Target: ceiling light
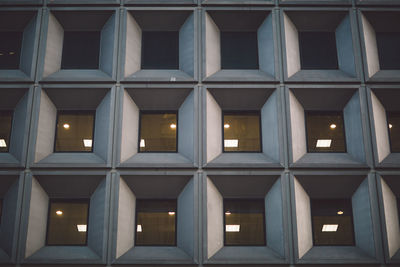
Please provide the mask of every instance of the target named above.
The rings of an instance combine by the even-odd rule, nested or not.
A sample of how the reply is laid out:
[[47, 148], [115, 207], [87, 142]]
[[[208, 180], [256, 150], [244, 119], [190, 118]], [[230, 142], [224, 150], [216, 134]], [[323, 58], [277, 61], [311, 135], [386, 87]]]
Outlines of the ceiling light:
[[59, 217], [60, 216], [64, 213], [60, 210], [57, 210], [56, 213]]
[[173, 211], [169, 211], [168, 214], [172, 216], [173, 215], [175, 215], [175, 212]]
[[146, 140], [142, 139], [140, 141], [140, 147], [143, 148], [145, 147], [145, 141]]
[[331, 145], [332, 140], [330, 139], [318, 139], [317, 142], [316, 147], [330, 147]]
[[83, 139], [84, 145], [86, 147], [92, 147], [92, 139]]
[[0, 139], [0, 147], [7, 147], [7, 145], [5, 139]]
[[3, 53], [0, 53], [0, 56], [3, 56]]
[[322, 232], [336, 232], [338, 228], [338, 224], [324, 224], [322, 228]]
[[226, 211], [225, 214], [226, 215], [231, 215], [231, 212], [230, 211]]
[[14, 55], [16, 53], [12, 51], [8, 53], [10, 54], [8, 55]]
[[79, 232], [86, 232], [87, 230], [87, 225], [77, 225], [77, 228]]
[[331, 124], [330, 127], [331, 129], [335, 129], [337, 127], [336, 124]]
[[389, 129], [390, 129], [394, 126], [392, 124], [389, 124]]
[[224, 147], [238, 147], [238, 139], [225, 139], [224, 142]]
[[172, 123], [171, 125], [170, 123], [170, 128], [172, 129], [176, 129], [176, 124]]
[[343, 215], [345, 213], [341, 210], [340, 210], [336, 213], [339, 215]]
[[66, 124], [63, 124], [63, 126], [67, 131], [70, 127], [71, 126], [67, 123], [64, 123]]
[[141, 225], [137, 225], [137, 232], [142, 232], [142, 226]]
[[239, 232], [240, 230], [240, 225], [226, 225], [226, 232]]
[[228, 124], [224, 124], [224, 128], [226, 128], [226, 129], [230, 128], [230, 125]]

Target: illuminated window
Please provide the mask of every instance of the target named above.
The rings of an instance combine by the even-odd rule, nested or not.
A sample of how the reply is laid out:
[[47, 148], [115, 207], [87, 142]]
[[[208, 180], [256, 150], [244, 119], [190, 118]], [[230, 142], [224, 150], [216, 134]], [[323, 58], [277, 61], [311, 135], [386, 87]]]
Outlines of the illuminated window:
[[0, 69], [19, 69], [20, 61], [20, 56], [22, 41], [22, 32], [0, 32]]
[[336, 43], [335, 32], [299, 32], [300, 55], [301, 61], [301, 69], [338, 69], [338, 65]]
[[336, 245], [339, 246], [355, 246], [352, 213], [351, 199], [312, 199], [311, 202], [312, 224], [313, 228], [313, 238], [314, 246]]
[[10, 139], [12, 124], [12, 111], [0, 111], [0, 152], [8, 152], [9, 150], [10, 143]]
[[92, 152], [94, 144], [93, 138], [94, 134], [94, 111], [59, 111], [57, 115], [57, 127], [56, 131], [55, 152]]
[[99, 69], [100, 35], [100, 31], [64, 31], [64, 40], [63, 47], [61, 69]]
[[258, 69], [258, 51], [257, 36], [257, 32], [221, 32], [221, 69]]
[[224, 152], [261, 152], [261, 139], [260, 120], [260, 116], [259, 112], [224, 112], [223, 119], [223, 126], [224, 140]]
[[398, 113], [387, 113], [390, 142], [391, 152], [396, 152], [396, 153], [400, 152], [400, 113], [396, 112]]
[[383, 70], [400, 69], [400, 49], [399, 51], [400, 43], [400, 32], [377, 32], [376, 35], [378, 51], [380, 67]]
[[142, 69], [179, 69], [179, 31], [142, 31]]
[[344, 131], [343, 114], [340, 112], [313, 112], [309, 111], [311, 112], [306, 112], [306, 120], [307, 142], [308, 152], [346, 152], [345, 134]]
[[177, 121], [177, 113], [169, 112], [162, 113], [158, 112], [141, 112], [140, 121], [140, 131], [139, 148], [139, 152], [177, 152], [177, 132], [178, 128]]
[[54, 199], [50, 201], [48, 217], [47, 240], [47, 245], [87, 245], [88, 218], [89, 200], [58, 200]]
[[140, 200], [142, 199], [136, 201], [136, 238], [135, 245], [140, 246], [176, 246], [176, 230], [177, 208], [177, 204], [176, 200]]
[[264, 199], [224, 199], [224, 213], [225, 223], [224, 227], [225, 239], [225, 245], [257, 246], [261, 246], [265, 245], [265, 222]]

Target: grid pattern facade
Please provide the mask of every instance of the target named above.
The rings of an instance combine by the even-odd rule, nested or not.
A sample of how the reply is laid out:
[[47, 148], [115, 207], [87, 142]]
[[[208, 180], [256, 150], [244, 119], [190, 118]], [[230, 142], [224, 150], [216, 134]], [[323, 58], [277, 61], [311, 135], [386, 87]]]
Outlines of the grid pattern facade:
[[[0, 263], [12, 266], [31, 264], [114, 266], [122, 264], [159, 266], [165, 264], [196, 266], [219, 264], [237, 266], [264, 265], [301, 266], [319, 264], [400, 265], [400, 231], [396, 198], [400, 198], [400, 153], [391, 151], [386, 116], [388, 112], [400, 112], [400, 69], [385, 69], [378, 55], [377, 32], [400, 32], [400, 2], [396, 0], [79, 0], [0, 0], [0, 31], [23, 31], [20, 63], [18, 69], [0, 69], [0, 110], [13, 110], [13, 121], [8, 152], [0, 153], [0, 197], [3, 201], [0, 246]], [[354, 230], [354, 246], [313, 246], [310, 199], [351, 199]], [[177, 201], [176, 246], [135, 246], [135, 199], [173, 199]], [[49, 201], [54, 198], [90, 199], [86, 246], [46, 246], [47, 216]], [[265, 199], [265, 246], [224, 246], [224, 199]], [[93, 151], [88, 153], [54, 153], [57, 111], [94, 111]], [[177, 153], [139, 153], [139, 123], [141, 111], [171, 111], [177, 114]], [[337, 112], [344, 115], [346, 151], [338, 153], [310, 153], [307, 149], [305, 114], [309, 112]], [[256, 111], [260, 113], [261, 151], [252, 153], [225, 153], [223, 147], [223, 113], [227, 112]], [[64, 31], [95, 30], [100, 32], [98, 69], [63, 69], [61, 62]], [[142, 33], [146, 31], [171, 31], [178, 33], [179, 52], [176, 69], [150, 69], [142, 65]], [[298, 32], [334, 32], [336, 40], [337, 67], [332, 69], [302, 69]], [[222, 66], [221, 55], [229, 44], [220, 39], [222, 32], [252, 32], [257, 34], [257, 67], [231, 69]], [[243, 45], [243, 55], [254, 56], [254, 47]]]

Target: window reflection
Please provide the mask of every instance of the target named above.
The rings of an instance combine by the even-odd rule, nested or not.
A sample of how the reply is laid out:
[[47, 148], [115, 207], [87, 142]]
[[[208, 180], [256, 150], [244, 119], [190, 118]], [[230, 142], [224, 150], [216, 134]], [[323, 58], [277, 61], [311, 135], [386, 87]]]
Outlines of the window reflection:
[[220, 36], [221, 38], [221, 69], [258, 69], [258, 51], [257, 32], [221, 32]]
[[142, 31], [142, 69], [179, 69], [179, 31]]

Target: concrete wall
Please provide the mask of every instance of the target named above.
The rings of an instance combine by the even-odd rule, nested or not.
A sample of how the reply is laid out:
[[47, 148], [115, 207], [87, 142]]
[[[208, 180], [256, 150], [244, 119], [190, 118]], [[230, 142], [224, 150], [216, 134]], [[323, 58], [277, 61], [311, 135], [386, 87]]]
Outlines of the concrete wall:
[[45, 51], [44, 68], [43, 77], [46, 77], [53, 73], [54, 73], [61, 69], [62, 51], [64, 35], [64, 29], [52, 13], [49, 13], [48, 25], [46, 45]]
[[126, 30], [125, 53], [125, 66], [124, 77], [127, 77], [140, 70], [141, 66], [141, 56], [142, 34], [142, 30], [133, 17], [128, 11], [126, 14]]
[[294, 163], [303, 156], [307, 151], [306, 144], [306, 135], [305, 124], [304, 109], [293, 93], [289, 90], [290, 117], [291, 130], [292, 136], [292, 159]]
[[120, 161], [123, 162], [131, 157], [137, 153], [138, 149], [138, 141], [139, 113], [139, 109], [132, 99], [128, 93], [124, 90], [122, 101], [122, 125], [121, 148], [121, 157]]
[[219, 250], [224, 246], [224, 235], [223, 218], [224, 214], [223, 209], [223, 197], [213, 183], [208, 177], [206, 182], [207, 190], [207, 247], [208, 251], [207, 253], [207, 257], [210, 258]]
[[295, 177], [294, 182], [295, 205], [296, 213], [297, 232], [298, 250], [298, 257], [301, 258], [312, 248], [313, 244], [312, 231], [311, 212], [310, 199], [307, 193]]
[[207, 142], [207, 162], [209, 162], [217, 156], [222, 153], [222, 113], [221, 109], [216, 101], [212, 95], [206, 90], [206, 105], [207, 109], [206, 111], [207, 139], [206, 144]]
[[205, 12], [205, 68], [206, 76], [209, 76], [215, 73], [221, 69], [220, 38], [220, 32], [218, 27], [210, 16]]
[[257, 31], [258, 43], [259, 65], [260, 70], [261, 70], [272, 76], [275, 76], [275, 50], [273, 30], [273, 16], [272, 11], [266, 18], [260, 26]]
[[179, 109], [178, 116], [178, 152], [188, 158], [192, 161], [194, 161], [194, 151], [195, 137], [194, 139], [195, 124], [194, 126], [196, 120], [195, 116], [194, 101], [194, 92], [192, 91], [189, 96], [187, 96], [185, 100]]
[[367, 62], [366, 61], [368, 72], [368, 76], [371, 77], [380, 70], [379, 60], [378, 53], [376, 37], [375, 31], [373, 27], [369, 22], [366, 17], [362, 14], [361, 15], [362, 25], [363, 29], [363, 33], [365, 49]]
[[382, 104], [373, 92], [371, 92], [372, 113], [374, 118], [373, 123], [374, 128], [376, 137], [376, 142], [378, 158], [378, 162], [383, 161], [390, 153], [390, 148], [388, 128], [388, 124], [386, 116], [386, 110]]
[[194, 235], [191, 233], [195, 233], [195, 213], [197, 210], [195, 207], [195, 194], [194, 179], [191, 179], [179, 195], [177, 203], [178, 208], [177, 221], [177, 246], [187, 253], [189, 255], [193, 257], [194, 256], [195, 242]]
[[300, 62], [300, 54], [299, 47], [298, 32], [296, 27], [289, 17], [284, 13], [283, 15], [284, 23], [285, 34], [286, 56], [287, 76], [290, 77], [301, 69]]

